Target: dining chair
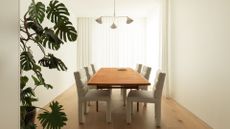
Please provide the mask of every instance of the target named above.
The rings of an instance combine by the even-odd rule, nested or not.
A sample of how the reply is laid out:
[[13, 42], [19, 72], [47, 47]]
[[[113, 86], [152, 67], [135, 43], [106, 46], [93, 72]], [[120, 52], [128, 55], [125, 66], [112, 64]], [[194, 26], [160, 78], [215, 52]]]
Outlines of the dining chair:
[[[86, 72], [87, 78], [88, 82], [92, 76], [96, 73], [95, 66], [92, 64], [88, 65], [90, 66], [84, 67], [84, 68]], [[97, 89], [97, 87], [95, 86], [88, 86], [90, 90], [91, 89]], [[97, 113], [99, 108], [98, 106], [98, 102], [96, 102], [96, 107]], [[89, 107], [91, 105], [89, 101], [88, 103]], [[111, 92], [111, 89], [105, 89], [108, 90]]]
[[142, 68], [142, 64], [137, 64], [136, 66], [136, 70], [139, 74], [140, 73]]
[[93, 72], [94, 75], [96, 72], [95, 65], [94, 64], [90, 64], [91, 68]]
[[[88, 65], [90, 66], [84, 67], [85, 73], [86, 71], [87, 81], [91, 80], [90, 79], [94, 74], [93, 70], [91, 66], [92, 65]], [[96, 89], [96, 86], [88, 86], [89, 89]], [[91, 105], [89, 101], [88, 104], [89, 107]]]
[[[146, 79], [149, 80], [150, 75], [151, 71], [151, 67], [145, 66], [143, 66], [143, 67], [140, 74]], [[147, 90], [149, 88], [146, 86], [139, 86], [139, 89], [143, 90]]]
[[162, 92], [166, 75], [166, 73], [160, 72], [157, 78], [157, 80], [155, 84], [155, 89], [152, 91], [134, 90], [130, 91], [127, 98], [127, 102], [126, 119], [128, 124], [132, 123], [131, 122], [131, 115], [133, 111], [133, 102], [137, 102], [154, 103], [155, 105], [155, 114], [156, 126], [159, 127], [160, 127], [161, 119], [161, 102]]
[[84, 69], [82, 69], [74, 73], [77, 90], [78, 98], [78, 111], [79, 123], [84, 123], [85, 121], [84, 114], [82, 113], [87, 113], [87, 102], [92, 101], [105, 101], [107, 104], [106, 116], [106, 120], [109, 124], [111, 121], [111, 92], [108, 90], [103, 90], [89, 89], [87, 85], [87, 77], [86, 73]]
[[[127, 92], [127, 89], [121, 89], [121, 94], [123, 95], [124, 107], [125, 105]], [[140, 73], [142, 68], [142, 64], [136, 64], [136, 68], [135, 71], [139, 73]]]
[[96, 73], [95, 66], [93, 64], [89, 64], [91, 65], [84, 67], [84, 68], [86, 71], [87, 76], [88, 80]]
[[[150, 73], [151, 71], [151, 67], [147, 67], [147, 66], [141, 64], [137, 64], [136, 67], [136, 71], [145, 77], [145, 79], [149, 80]], [[128, 89], [122, 89], [123, 93], [123, 96], [124, 106], [126, 102], [127, 90]], [[139, 86], [139, 89], [143, 89], [141, 90], [146, 89], [147, 91], [147, 86]]]
[[91, 65], [84, 67], [85, 73], [86, 71], [87, 80], [91, 80], [90, 79], [94, 74], [93, 70], [92, 69]]

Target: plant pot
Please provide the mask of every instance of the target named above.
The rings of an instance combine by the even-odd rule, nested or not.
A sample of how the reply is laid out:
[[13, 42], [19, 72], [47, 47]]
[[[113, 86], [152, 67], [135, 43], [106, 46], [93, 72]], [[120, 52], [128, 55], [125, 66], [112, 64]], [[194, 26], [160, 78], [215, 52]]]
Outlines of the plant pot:
[[24, 121], [26, 126], [28, 123], [35, 123], [36, 112], [36, 108], [34, 107], [26, 107], [26, 112]]

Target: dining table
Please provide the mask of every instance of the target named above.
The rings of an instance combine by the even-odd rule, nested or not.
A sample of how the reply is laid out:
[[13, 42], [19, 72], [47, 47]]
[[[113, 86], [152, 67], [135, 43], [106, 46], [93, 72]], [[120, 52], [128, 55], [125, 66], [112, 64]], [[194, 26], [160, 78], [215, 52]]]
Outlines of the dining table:
[[[139, 73], [133, 69], [131, 68], [108, 68], [102, 67], [104, 68], [101, 68], [91, 77], [87, 83], [87, 84], [91, 86], [95, 86], [98, 89], [111, 89], [115, 88], [134, 89], [139, 90], [139, 86], [149, 86], [151, 83], [146, 79]], [[137, 103], [137, 111], [139, 111], [139, 103]], [[96, 109], [98, 112], [98, 103], [97, 101]]]

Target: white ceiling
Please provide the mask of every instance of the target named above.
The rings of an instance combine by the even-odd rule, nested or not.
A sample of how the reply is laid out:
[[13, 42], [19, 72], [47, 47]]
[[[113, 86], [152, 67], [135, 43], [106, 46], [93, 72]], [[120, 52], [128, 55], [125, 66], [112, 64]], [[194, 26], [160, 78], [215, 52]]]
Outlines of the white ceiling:
[[[72, 1], [70, 6], [74, 11], [75, 15], [79, 17], [90, 17], [107, 16], [112, 16], [113, 14], [113, 0], [70, 0]], [[160, 0], [116, 0], [116, 15], [120, 15], [118, 16], [125, 15], [135, 17], [146, 17], [150, 12], [152, 10], [158, 5]]]

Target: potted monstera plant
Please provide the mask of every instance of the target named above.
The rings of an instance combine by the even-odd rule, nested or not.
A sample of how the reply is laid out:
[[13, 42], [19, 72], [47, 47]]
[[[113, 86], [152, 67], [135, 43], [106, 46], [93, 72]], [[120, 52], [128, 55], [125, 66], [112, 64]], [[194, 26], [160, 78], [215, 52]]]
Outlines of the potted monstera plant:
[[[38, 115], [38, 119], [42, 126], [46, 129], [59, 129], [66, 125], [67, 117], [63, 110], [63, 106], [56, 101], [49, 104], [50, 109], [45, 109], [37, 107], [32, 103], [39, 100], [35, 93], [37, 87], [43, 87], [46, 89], [51, 89], [54, 87], [50, 84], [48, 84], [42, 74], [42, 68], [47, 67], [45, 68], [61, 71], [66, 71], [67, 68], [63, 61], [57, 57], [51, 52], [58, 51], [61, 46], [65, 43], [75, 41], [77, 38], [77, 32], [72, 24], [69, 19], [70, 14], [68, 10], [65, 5], [57, 0], [51, 0], [48, 5], [46, 5], [40, 1], [31, 0], [31, 3], [23, 17], [20, 21], [20, 93], [21, 107], [20, 105], [21, 113], [21, 121], [20, 125], [21, 129], [35, 129], [36, 127], [34, 121], [36, 108], [39, 108], [44, 111]], [[33, 56], [39, 52], [43, 54], [40, 58]], [[36, 49], [36, 51], [33, 50]]]

